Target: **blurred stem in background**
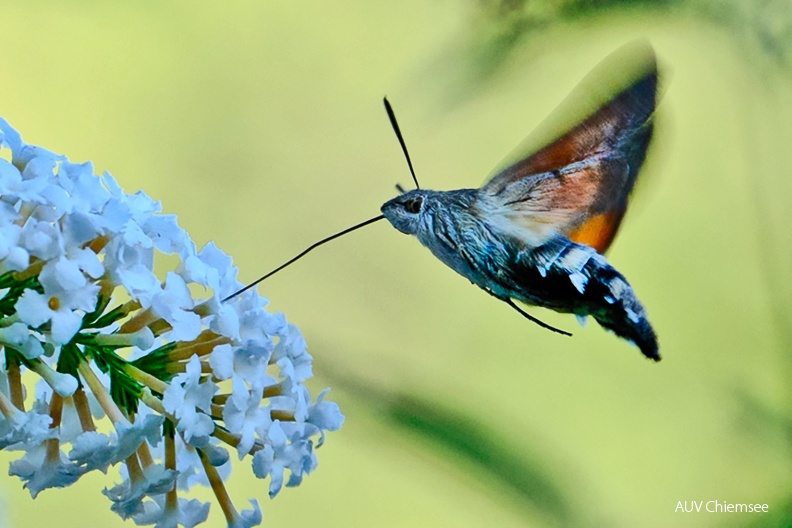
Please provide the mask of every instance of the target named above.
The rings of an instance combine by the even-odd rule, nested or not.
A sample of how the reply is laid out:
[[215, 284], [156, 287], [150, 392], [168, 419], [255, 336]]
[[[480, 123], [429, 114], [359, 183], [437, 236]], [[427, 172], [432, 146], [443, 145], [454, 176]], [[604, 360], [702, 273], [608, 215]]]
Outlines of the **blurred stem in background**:
[[539, 452], [533, 443], [508, 438], [508, 426], [500, 433], [490, 429], [460, 409], [456, 409], [408, 391], [386, 389], [369, 382], [336, 372], [324, 371], [323, 375], [336, 383], [357, 401], [365, 402], [372, 414], [399, 433], [408, 436], [473, 473], [498, 499], [525, 511], [533, 517], [537, 516], [553, 526], [585, 526], [585, 517], [581, 508], [564, 490], [563, 482], [547, 463], [548, 454]]
[[632, 11], [640, 15], [658, 16], [691, 17], [711, 24], [726, 31], [735, 38], [748, 45], [748, 49], [761, 54], [787, 70], [792, 66], [792, 4], [785, 0], [539, 0], [478, 0], [478, 14], [473, 25], [472, 39], [475, 56], [473, 60], [481, 73], [496, 69], [525, 37], [549, 27], [579, 20], [610, 16]]

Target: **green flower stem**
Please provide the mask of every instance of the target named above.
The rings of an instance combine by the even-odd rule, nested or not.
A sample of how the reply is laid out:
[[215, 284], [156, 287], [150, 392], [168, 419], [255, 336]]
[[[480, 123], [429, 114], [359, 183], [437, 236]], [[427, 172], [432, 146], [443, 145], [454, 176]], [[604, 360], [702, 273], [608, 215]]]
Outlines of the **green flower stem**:
[[[186, 372], [187, 362], [171, 362], [166, 364], [164, 370], [166, 372], [173, 375], [180, 374]], [[207, 361], [201, 361], [201, 374], [213, 374], [212, 368]]]
[[150, 329], [155, 336], [158, 336], [164, 333], [173, 329], [173, 328], [168, 322], [163, 319], [158, 319], [148, 325]]
[[28, 361], [31, 370], [37, 374], [48, 383], [53, 390], [61, 396], [69, 396], [72, 394], [62, 393], [57, 380], [65, 375], [57, 372], [46, 363], [38, 358], [36, 358]]
[[108, 417], [114, 423], [123, 422], [127, 421], [122, 412], [112, 399], [107, 390], [92, 370], [87, 362], [81, 361], [78, 368], [79, 372], [103, 409]]
[[72, 397], [78, 416], [83, 431], [96, 431], [96, 427], [92, 416], [87, 396], [82, 386], [79, 386]]
[[11, 401], [16, 408], [23, 412], [25, 411], [24, 400], [24, 391], [21, 378], [21, 366], [19, 361], [15, 359], [9, 360], [9, 354], [6, 355], [8, 381]]
[[222, 394], [213, 396], [212, 401], [212, 403], [218, 405], [222, 406], [225, 405], [228, 399], [231, 395], [230, 393], [225, 393], [227, 394]]
[[288, 411], [278, 410], [272, 410], [270, 414], [273, 420], [288, 421], [295, 421], [295, 417], [293, 413]]
[[134, 453], [124, 460], [125, 461], [131, 482], [134, 484], [141, 482], [146, 479], [137, 456], [137, 453]]
[[140, 396], [140, 400], [144, 403], [150, 408], [160, 414], [167, 417], [167, 419], [174, 423], [174, 424], [178, 422], [174, 416], [166, 412], [164, 407], [160, 399], [155, 396], [151, 393], [150, 389], [144, 388]]
[[[233, 434], [222, 428], [217, 426], [216, 425], [212, 435], [213, 436], [230, 446], [236, 448], [241, 441], [241, 437]], [[248, 454], [252, 455], [265, 447], [260, 440], [256, 440], [254, 444], [251, 448]]]
[[163, 394], [169, 386], [167, 383], [152, 375], [140, 369], [129, 363], [126, 363], [123, 367], [123, 371], [132, 378], [142, 384], [154, 391]]
[[191, 342], [187, 343], [180, 343], [167, 356], [168, 360], [172, 362], [187, 360], [194, 355], [202, 357], [211, 353], [215, 347], [224, 344], [232, 343], [230, 338], [219, 336], [213, 332], [206, 330], [201, 333], [198, 338]]
[[5, 316], [0, 319], [0, 327], [5, 328], [9, 327], [15, 323], [20, 321], [18, 313], [13, 313]]
[[149, 468], [155, 464], [153, 457], [149, 448], [148, 443], [144, 442], [139, 446], [137, 451], [138, 457], [144, 468]]
[[240, 520], [239, 515], [232, 502], [224, 485], [223, 481], [216, 468], [212, 466], [208, 458], [201, 449], [197, 449], [203, 467], [213, 492], [214, 493], [223, 512], [229, 526], [232, 526]]
[[64, 398], [56, 393], [54, 393], [50, 403], [49, 414], [52, 419], [52, 423], [50, 425], [50, 429], [55, 428], [60, 426], [61, 421], [62, 417], [63, 403]]
[[149, 308], [137, 314], [122, 325], [119, 331], [121, 333], [133, 333], [147, 326], [149, 326], [160, 318], [152, 312], [153, 311]]
[[[26, 223], [28, 219], [35, 209], [31, 204], [27, 203], [23, 203], [19, 211], [19, 218], [13, 222], [20, 227], [23, 227]], [[12, 164], [21, 172], [23, 171], [27, 163], [21, 160], [20, 160], [18, 156], [13, 156], [17, 159], [12, 159]], [[36, 260], [34, 256], [34, 261]]]
[[97, 318], [89, 323], [88, 328], [103, 328], [128, 316], [133, 311], [140, 309], [140, 303], [136, 301], [129, 301], [106, 312], [104, 312], [112, 298], [112, 294], [114, 287], [112, 283], [102, 280], [101, 282], [100, 298], [97, 304], [97, 312], [93, 313]]
[[198, 304], [193, 307], [192, 312], [202, 317], [206, 317], [212, 314], [212, 306], [207, 300]]
[[[174, 430], [171, 425], [165, 425], [165, 468], [176, 471], [176, 447]], [[176, 511], [178, 507], [177, 485], [166, 493], [166, 508], [172, 511]]]
[[[100, 300], [105, 298], [106, 302], [102, 304], [106, 307], [108, 302], [112, 299], [112, 295], [116, 287], [116, 286], [113, 280], [106, 275], [97, 281], [100, 288], [99, 293]], [[137, 301], [128, 301], [126, 305], [132, 304], [140, 306]], [[94, 250], [94, 251], [98, 256], [98, 251]], [[125, 312], [129, 314], [129, 311]]]
[[264, 388], [263, 394], [263, 398], [268, 398], [281, 395], [283, 394], [283, 386], [281, 382], [277, 384], [271, 385]]
[[[235, 448], [240, 444], [241, 438], [231, 433], [226, 430], [216, 426], [212, 434], [214, 436], [228, 445]], [[254, 444], [254, 445], [250, 452], [252, 454], [264, 447], [259, 445]]]
[[28, 279], [38, 276], [46, 263], [46, 260], [36, 260], [26, 269], [15, 273], [14, 276], [15, 280], [19, 282], [23, 282]]
[[[60, 426], [62, 417], [63, 401], [63, 397], [56, 393], [53, 393], [50, 405], [49, 413], [52, 420], [50, 425], [50, 429], [54, 429]], [[47, 439], [46, 460], [54, 464], [60, 462], [60, 443], [58, 437]]]
[[[262, 399], [267, 398], [278, 396], [283, 394], [283, 383], [277, 383], [264, 388]], [[221, 406], [225, 405], [228, 399], [232, 395], [229, 393], [214, 395], [211, 402]]]
[[22, 412], [16, 408], [13, 404], [11, 400], [0, 390], [0, 413], [2, 413], [5, 418], [10, 420], [12, 418], [18, 413]]
[[137, 331], [132, 333], [97, 334], [93, 336], [93, 338], [96, 344], [101, 346], [118, 347], [127, 347], [134, 346], [138, 336]]
[[89, 242], [86, 246], [87, 247], [97, 254], [108, 244], [111, 238], [105, 235], [100, 235]]
[[212, 418], [215, 420], [222, 420], [223, 412], [223, 406], [212, 403], [210, 406], [210, 410]]

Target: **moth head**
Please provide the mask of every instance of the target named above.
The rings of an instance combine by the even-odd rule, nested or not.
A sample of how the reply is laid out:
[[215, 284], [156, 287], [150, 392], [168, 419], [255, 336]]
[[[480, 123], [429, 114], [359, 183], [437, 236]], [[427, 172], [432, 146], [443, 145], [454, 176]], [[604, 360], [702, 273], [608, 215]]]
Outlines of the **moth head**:
[[421, 215], [424, 210], [427, 196], [425, 190], [417, 189], [402, 194], [399, 196], [388, 201], [381, 207], [381, 211], [390, 223], [398, 230], [406, 234], [416, 234], [419, 228]]

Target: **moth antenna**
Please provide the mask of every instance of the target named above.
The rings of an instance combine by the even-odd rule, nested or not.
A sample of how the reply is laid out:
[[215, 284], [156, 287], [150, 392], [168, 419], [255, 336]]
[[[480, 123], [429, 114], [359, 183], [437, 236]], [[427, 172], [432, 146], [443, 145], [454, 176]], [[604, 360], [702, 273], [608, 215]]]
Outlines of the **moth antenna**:
[[384, 214], [364, 221], [325, 238], [313, 244], [303, 251], [288, 261], [249, 284], [225, 298], [220, 302], [225, 302], [252, 288], [261, 282], [297, 261], [314, 249], [330, 241], [356, 230], [376, 222], [385, 218]]
[[512, 299], [500, 297], [490, 290], [485, 288], [483, 290], [495, 298], [504, 302], [526, 318], [541, 327], [559, 334], [567, 336], [572, 336], [572, 334], [548, 324], [532, 316], [516, 305]]
[[[400, 144], [409, 167], [411, 174], [416, 186], [416, 189], [420, 189], [420, 187], [404, 140], [402, 135], [393, 110], [386, 96], [383, 100], [384, 105], [394, 131]], [[400, 192], [404, 192], [401, 188]]]
[[395, 186], [396, 190], [400, 193], [398, 194], [403, 194], [406, 192], [404, 188], [401, 184], [397, 183]]

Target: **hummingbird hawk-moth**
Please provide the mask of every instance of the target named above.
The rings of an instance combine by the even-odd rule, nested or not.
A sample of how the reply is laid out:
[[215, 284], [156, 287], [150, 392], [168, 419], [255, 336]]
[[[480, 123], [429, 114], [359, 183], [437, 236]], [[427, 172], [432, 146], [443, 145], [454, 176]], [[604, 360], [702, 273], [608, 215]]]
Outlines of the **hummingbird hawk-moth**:
[[573, 314], [583, 321], [589, 315], [605, 328], [636, 345], [646, 357], [660, 361], [656, 336], [643, 307], [626, 279], [602, 256], [613, 241], [626, 210], [629, 197], [643, 163], [652, 134], [657, 95], [658, 72], [653, 52], [644, 44], [639, 51], [623, 50], [593, 73], [595, 78], [613, 74], [623, 60], [630, 62], [631, 76], [621, 82], [620, 88], [584, 118], [546, 144], [499, 171], [480, 188], [440, 191], [419, 188], [403, 193], [382, 205], [381, 212], [398, 231], [414, 236], [442, 262], [490, 294], [519, 310], [513, 301]]

